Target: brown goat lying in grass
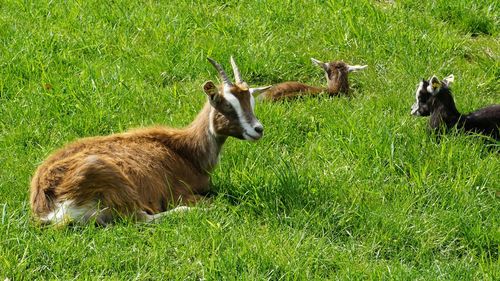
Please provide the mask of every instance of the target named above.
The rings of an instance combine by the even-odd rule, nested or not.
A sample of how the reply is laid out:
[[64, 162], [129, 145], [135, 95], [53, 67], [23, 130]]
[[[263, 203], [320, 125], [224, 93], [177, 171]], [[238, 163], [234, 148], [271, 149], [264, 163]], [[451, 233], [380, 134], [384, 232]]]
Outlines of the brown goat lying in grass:
[[208, 59], [217, 70], [223, 82], [219, 88], [210, 81], [206, 82], [203, 87], [208, 100], [202, 110], [191, 124], [183, 129], [163, 127], [142, 128], [119, 134], [107, 136], [86, 138], [78, 140], [53, 153], [37, 170], [32, 179], [30, 194], [31, 209], [35, 217], [39, 222], [47, 224], [64, 224], [71, 221], [84, 222], [91, 220], [104, 225], [113, 221], [119, 217], [131, 217], [139, 221], [151, 221], [169, 212], [175, 206], [195, 203], [209, 191], [210, 173], [218, 162], [219, 154], [224, 143], [229, 136], [247, 140], [259, 140], [263, 134], [263, 127], [254, 114], [254, 99], [252, 95], [268, 88], [250, 88], [242, 79], [234, 60], [230, 58], [237, 83], [231, 82], [221, 66], [210, 58]]

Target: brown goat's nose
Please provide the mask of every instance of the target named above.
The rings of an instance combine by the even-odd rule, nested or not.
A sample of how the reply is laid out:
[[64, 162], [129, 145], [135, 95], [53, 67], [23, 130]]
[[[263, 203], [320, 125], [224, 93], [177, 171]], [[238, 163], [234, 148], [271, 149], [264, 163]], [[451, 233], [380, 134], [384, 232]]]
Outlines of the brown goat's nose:
[[256, 125], [254, 128], [255, 131], [260, 134], [262, 133], [264, 129], [262, 125]]

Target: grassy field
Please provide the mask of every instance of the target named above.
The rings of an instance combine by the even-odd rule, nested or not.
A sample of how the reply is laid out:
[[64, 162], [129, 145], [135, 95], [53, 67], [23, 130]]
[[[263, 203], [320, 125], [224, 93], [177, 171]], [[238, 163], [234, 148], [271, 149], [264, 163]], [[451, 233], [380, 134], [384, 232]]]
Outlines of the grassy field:
[[[500, 145], [476, 136], [446, 135], [438, 141], [427, 132], [427, 119], [409, 116], [416, 85], [421, 77], [455, 75], [454, 94], [457, 106], [463, 113], [500, 101], [500, 5], [494, 0], [380, 1], [277, 1], [83, 1], [22, 1], [4, 0], [0, 2], [0, 280], [69, 279], [165, 280], [174, 279], [234, 280], [392, 279], [415, 280], [500, 280]], [[312, 57], [322, 60], [342, 59], [349, 63], [370, 65], [365, 71], [351, 75], [354, 98], [308, 99], [294, 103], [258, 103], [256, 113], [266, 129], [264, 138], [255, 143], [229, 139], [211, 181], [218, 194], [211, 210], [172, 215], [158, 224], [144, 225], [123, 222], [111, 227], [78, 226], [61, 229], [40, 229], [31, 222], [28, 200], [29, 180], [35, 168], [55, 149], [79, 137], [117, 133], [131, 128], [160, 124], [186, 126], [206, 102], [201, 87], [204, 81], [217, 79], [216, 72], [205, 58], [210, 55], [229, 69], [229, 55], [234, 55], [246, 80], [255, 87], [294, 79], [316, 85], [325, 85], [323, 72], [308, 60]]]

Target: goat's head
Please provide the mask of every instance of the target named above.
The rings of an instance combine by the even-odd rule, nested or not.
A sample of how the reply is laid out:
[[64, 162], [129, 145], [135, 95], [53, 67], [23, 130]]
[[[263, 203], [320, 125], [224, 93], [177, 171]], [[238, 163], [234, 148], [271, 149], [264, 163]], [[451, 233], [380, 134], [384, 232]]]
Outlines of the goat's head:
[[359, 71], [367, 68], [367, 65], [350, 65], [342, 61], [334, 61], [327, 63], [318, 60], [311, 57], [311, 61], [316, 65], [320, 67], [324, 70], [326, 78], [328, 82], [329, 87], [335, 86], [339, 88], [339, 90], [348, 91], [348, 73], [353, 72]]
[[251, 140], [257, 140], [262, 137], [264, 128], [254, 113], [255, 101], [253, 97], [270, 88], [270, 86], [257, 88], [250, 88], [246, 82], [242, 79], [240, 72], [233, 58], [231, 56], [231, 63], [235, 79], [235, 83], [231, 82], [221, 65], [212, 59], [208, 58], [209, 62], [215, 67], [222, 81], [221, 87], [217, 87], [212, 81], [207, 81], [203, 86], [204, 91], [207, 95], [210, 103], [214, 110], [210, 117], [210, 129], [213, 134], [224, 136], [232, 136], [240, 139]]
[[416, 102], [412, 105], [411, 110], [411, 114], [417, 116], [430, 116], [435, 100], [436, 99], [432, 97], [440, 97], [447, 100], [452, 99], [449, 89], [450, 84], [454, 81], [454, 75], [452, 74], [440, 81], [436, 76], [432, 76], [429, 80], [422, 79], [422, 80], [417, 86], [415, 97], [416, 97]]

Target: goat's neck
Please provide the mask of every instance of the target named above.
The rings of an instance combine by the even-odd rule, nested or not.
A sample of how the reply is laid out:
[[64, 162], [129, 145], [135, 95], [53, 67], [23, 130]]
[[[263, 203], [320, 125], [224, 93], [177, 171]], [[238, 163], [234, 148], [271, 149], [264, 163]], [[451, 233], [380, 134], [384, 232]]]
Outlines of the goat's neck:
[[218, 162], [219, 154], [224, 143], [227, 138], [226, 136], [218, 136], [210, 129], [215, 109], [207, 102], [203, 108], [191, 124], [185, 128], [179, 130], [172, 135], [170, 144], [177, 153], [181, 155], [192, 163], [203, 173], [210, 173], [214, 168]]
[[347, 73], [344, 73], [340, 72], [335, 76], [330, 79], [327, 77], [328, 85], [327, 92], [331, 94], [336, 94], [340, 92], [344, 93], [348, 93], [349, 89], [348, 77]]
[[457, 109], [453, 100], [445, 105], [441, 100], [437, 100], [434, 108], [431, 112], [430, 123], [433, 128], [437, 128], [441, 126], [441, 125], [445, 125], [449, 128], [454, 126], [460, 121], [462, 116]]

